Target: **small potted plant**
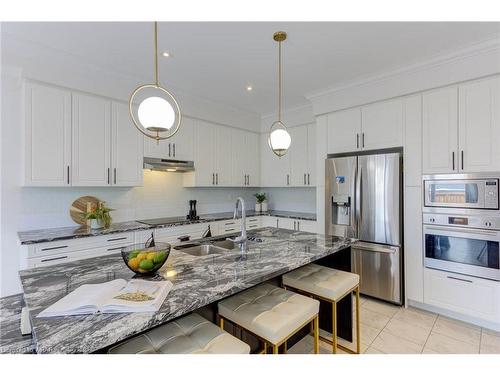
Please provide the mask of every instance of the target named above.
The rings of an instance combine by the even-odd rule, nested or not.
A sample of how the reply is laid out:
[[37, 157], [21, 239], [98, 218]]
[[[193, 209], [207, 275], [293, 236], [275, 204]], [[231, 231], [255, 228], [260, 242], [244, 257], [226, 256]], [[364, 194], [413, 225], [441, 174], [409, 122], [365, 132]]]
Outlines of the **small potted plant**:
[[264, 193], [257, 193], [253, 195], [256, 197], [257, 201], [255, 207], [255, 211], [260, 212], [266, 212], [267, 210], [266, 194]]
[[103, 202], [99, 202], [98, 207], [95, 207], [84, 215], [85, 219], [90, 222], [90, 228], [95, 229], [108, 228], [111, 223], [111, 219], [110, 212], [112, 209], [105, 206]]

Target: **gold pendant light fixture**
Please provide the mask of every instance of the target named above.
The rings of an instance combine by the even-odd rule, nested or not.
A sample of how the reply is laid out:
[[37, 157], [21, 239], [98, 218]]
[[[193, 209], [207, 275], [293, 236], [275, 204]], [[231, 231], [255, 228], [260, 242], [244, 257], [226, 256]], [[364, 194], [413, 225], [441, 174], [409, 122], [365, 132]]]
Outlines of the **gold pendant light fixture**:
[[161, 86], [159, 82], [158, 65], [158, 25], [156, 21], [154, 24], [154, 56], [155, 82], [151, 84], [145, 84], [136, 88], [131, 95], [129, 101], [129, 113], [133, 123], [138, 130], [147, 137], [155, 139], [158, 142], [172, 137], [178, 130], [181, 124], [182, 118], [180, 108], [174, 96], [165, 88]]
[[274, 32], [273, 38], [278, 44], [278, 120], [271, 125], [268, 138], [268, 143], [271, 150], [279, 157], [285, 156], [291, 144], [291, 137], [285, 125], [281, 120], [282, 88], [282, 73], [281, 50], [281, 43], [286, 40], [287, 34], [283, 31]]

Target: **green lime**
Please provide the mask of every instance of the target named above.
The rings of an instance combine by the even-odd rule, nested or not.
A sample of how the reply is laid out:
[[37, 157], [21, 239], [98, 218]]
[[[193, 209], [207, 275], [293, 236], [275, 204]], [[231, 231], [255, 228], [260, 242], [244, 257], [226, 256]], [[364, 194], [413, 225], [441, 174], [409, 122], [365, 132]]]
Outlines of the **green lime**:
[[128, 254], [128, 260], [135, 258], [140, 252], [140, 250], [134, 250]]
[[157, 253], [156, 253], [154, 258], [153, 260], [154, 264], [160, 264], [164, 262], [167, 256], [165, 252], [159, 252]]
[[145, 259], [141, 261], [139, 265], [140, 268], [147, 271], [152, 270], [154, 267], [153, 261], [149, 260], [150, 259]]

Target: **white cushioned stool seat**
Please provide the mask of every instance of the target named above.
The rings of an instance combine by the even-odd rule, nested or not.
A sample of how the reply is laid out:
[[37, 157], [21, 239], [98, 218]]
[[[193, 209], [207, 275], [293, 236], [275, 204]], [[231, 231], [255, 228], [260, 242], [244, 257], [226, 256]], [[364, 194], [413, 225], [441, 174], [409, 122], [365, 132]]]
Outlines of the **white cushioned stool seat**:
[[319, 311], [319, 301], [314, 300], [305, 296], [285, 290], [276, 286], [268, 284], [261, 284], [238, 294], [223, 301], [218, 304], [219, 315], [224, 318], [229, 320], [249, 331], [274, 344], [279, 343], [316, 316]]
[[352, 273], [326, 267], [315, 264], [309, 264], [283, 275], [282, 280], [284, 285], [328, 299], [333, 301], [337, 301], [349, 291], [356, 287], [359, 283], [359, 275]]
[[108, 353], [115, 354], [248, 354], [250, 351], [250, 346], [227, 333], [214, 324], [203, 318], [197, 314], [191, 314], [154, 329], [124, 342], [109, 349]]

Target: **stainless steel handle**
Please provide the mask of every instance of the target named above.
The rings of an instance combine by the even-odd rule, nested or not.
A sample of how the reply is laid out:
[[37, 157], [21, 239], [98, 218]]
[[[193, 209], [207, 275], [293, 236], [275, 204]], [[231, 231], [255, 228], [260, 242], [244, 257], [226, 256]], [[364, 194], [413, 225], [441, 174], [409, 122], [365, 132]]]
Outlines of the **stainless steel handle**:
[[455, 280], [460, 281], [471, 283], [473, 282], [472, 280], [464, 279], [451, 276], [447, 276], [447, 278]]
[[300, 230], [300, 223], [301, 222], [297, 221], [297, 230], [301, 231]]
[[276, 226], [278, 229], [279, 225], [279, 220], [277, 217], [276, 222]]
[[218, 173], [216, 173], [216, 185], [218, 185]]
[[455, 170], [455, 153], [453, 150], [452, 155], [452, 170]]
[[424, 228], [426, 230], [443, 232], [443, 235], [446, 235], [446, 232], [450, 232], [466, 234], [474, 234], [490, 236], [494, 237], [497, 236], [497, 231], [489, 230], [472, 229], [464, 228], [459, 228], [461, 229], [445, 226], [430, 225], [425, 225]]
[[58, 257], [52, 258], [42, 259], [41, 262], [46, 262], [53, 261], [57, 260], [64, 259], [68, 258], [68, 256], [60, 256], [62, 257]]
[[117, 171], [115, 167], [114, 169], [114, 184], [118, 183], [117, 182]]
[[69, 247], [67, 246], [69, 245], [66, 245], [62, 246], [58, 246], [46, 248], [41, 249], [41, 251], [46, 251], [60, 249]]
[[287, 185], [291, 184], [290, 183], [289, 174], [287, 174]]
[[363, 131], [362, 136], [362, 146], [364, 149], [365, 145], [365, 134]]
[[391, 254], [395, 254], [398, 249], [397, 247], [382, 245], [375, 245], [359, 243], [359, 242], [352, 245], [353, 249], [357, 249], [365, 251], [369, 251], [382, 253]]
[[356, 174], [356, 193], [355, 212], [355, 216], [354, 221], [356, 222], [356, 226], [358, 229], [359, 225], [359, 221], [361, 220], [361, 177], [362, 169], [360, 166]]
[[69, 186], [70, 182], [70, 167], [68, 164], [67, 169], [67, 183]]
[[173, 155], [175, 158], [176, 154], [176, 146], [174, 142], [173, 147]]
[[234, 222], [227, 222], [229, 223], [225, 223], [225, 225], [233, 225], [236, 223]]
[[294, 230], [296, 230], [296, 221], [293, 222]]
[[127, 239], [127, 237], [118, 237], [120, 238], [107, 239], [108, 242], [111, 242], [121, 240]]
[[213, 173], [212, 176], [212, 184], [215, 185], [215, 173]]
[[304, 173], [304, 185], [308, 184], [307, 183], [307, 175], [308, 174]]
[[108, 248], [106, 251], [120, 250], [124, 248], [126, 246], [124, 246], [120, 247]]
[[169, 149], [168, 154], [170, 158], [171, 155], [171, 145], [169, 142], [168, 149]]
[[107, 171], [107, 183], [110, 184], [110, 169], [108, 166]]
[[357, 133], [356, 136], [356, 147], [358, 150], [359, 146], [359, 133]]
[[250, 185], [250, 175], [247, 175], [247, 185]]
[[310, 175], [311, 174], [307, 173], [307, 181], [308, 183], [306, 184], [310, 185]]
[[461, 169], [464, 170], [464, 152], [465, 151], [461, 150]]

